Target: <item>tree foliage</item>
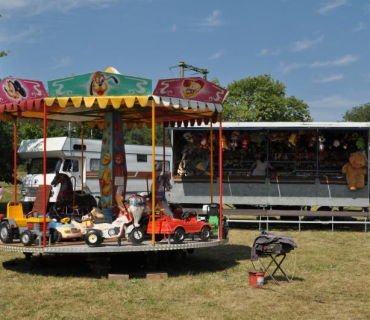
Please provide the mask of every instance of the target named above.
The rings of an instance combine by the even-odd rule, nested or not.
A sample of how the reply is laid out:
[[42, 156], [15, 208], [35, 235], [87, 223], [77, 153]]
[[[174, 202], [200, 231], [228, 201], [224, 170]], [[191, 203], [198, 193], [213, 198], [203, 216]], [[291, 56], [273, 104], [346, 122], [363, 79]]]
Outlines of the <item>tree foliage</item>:
[[355, 122], [370, 122], [370, 102], [359, 106], [356, 106], [349, 110], [344, 114], [343, 119], [344, 121]]
[[293, 96], [285, 97], [285, 85], [279, 81], [271, 78], [268, 74], [255, 77], [250, 77], [233, 82], [227, 86], [229, 94], [225, 101], [223, 108], [223, 121], [310, 121], [312, 120], [309, 112], [309, 108], [307, 104]]

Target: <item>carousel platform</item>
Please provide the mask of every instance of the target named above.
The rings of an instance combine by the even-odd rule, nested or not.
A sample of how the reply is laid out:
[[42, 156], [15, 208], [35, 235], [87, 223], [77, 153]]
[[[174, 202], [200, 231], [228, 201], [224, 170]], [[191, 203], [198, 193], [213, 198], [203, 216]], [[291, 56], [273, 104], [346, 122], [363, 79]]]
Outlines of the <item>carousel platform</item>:
[[228, 239], [220, 240], [216, 238], [212, 238], [207, 241], [202, 241], [187, 239], [180, 244], [177, 244], [163, 240], [159, 242], [156, 242], [153, 247], [151, 240], [146, 240], [139, 244], [133, 244], [124, 240], [122, 242], [121, 246], [118, 246], [117, 240], [107, 239], [98, 247], [90, 247], [83, 241], [78, 241], [64, 242], [48, 245], [44, 247], [37, 245], [25, 246], [21, 243], [15, 241], [11, 244], [4, 244], [0, 241], [0, 250], [7, 251], [37, 254], [89, 254], [93, 253], [95, 254], [104, 253], [145, 252], [172, 251], [170, 250], [187, 250], [192, 249], [214, 247], [228, 243]]

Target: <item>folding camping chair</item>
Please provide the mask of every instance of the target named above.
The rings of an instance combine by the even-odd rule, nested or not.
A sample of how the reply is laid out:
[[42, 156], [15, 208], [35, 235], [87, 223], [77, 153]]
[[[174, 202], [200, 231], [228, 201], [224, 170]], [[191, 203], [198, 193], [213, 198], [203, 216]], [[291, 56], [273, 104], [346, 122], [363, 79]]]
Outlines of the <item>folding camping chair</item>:
[[[253, 261], [259, 261], [262, 271], [268, 274], [275, 283], [277, 282], [275, 275], [279, 270], [288, 282], [291, 282], [291, 280], [283, 269], [282, 265], [286, 258], [287, 253], [288, 253], [298, 246], [296, 244], [292, 238], [283, 234], [279, 235], [263, 232], [255, 239], [253, 246], [251, 258], [252, 264], [255, 270], [257, 269]], [[267, 258], [269, 259], [269, 263], [264, 263], [263, 260]]]

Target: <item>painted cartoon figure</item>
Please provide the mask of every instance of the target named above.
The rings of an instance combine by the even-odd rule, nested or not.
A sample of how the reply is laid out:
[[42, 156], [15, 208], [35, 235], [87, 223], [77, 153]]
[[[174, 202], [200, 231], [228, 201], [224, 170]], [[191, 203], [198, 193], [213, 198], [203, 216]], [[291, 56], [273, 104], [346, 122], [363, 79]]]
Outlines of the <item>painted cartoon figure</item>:
[[[118, 177], [125, 177], [126, 174], [125, 169], [124, 162], [124, 158], [123, 154], [116, 154], [114, 158], [114, 175], [115, 179]], [[124, 185], [116, 185], [115, 183], [114, 188], [114, 194], [123, 194], [124, 190]]]
[[22, 86], [20, 82], [17, 80], [11, 81], [13, 80], [8, 80], [4, 89], [7, 95], [11, 98], [15, 100], [18, 100], [22, 98], [27, 96], [27, 94], [25, 90]]
[[94, 93], [98, 95], [98, 96], [102, 96], [105, 95], [106, 91], [108, 90], [108, 86], [107, 82], [110, 78], [111, 79], [118, 85], [119, 81], [115, 76], [110, 76], [106, 78], [105, 74], [101, 72], [95, 72], [92, 78], [90, 86], [90, 95], [94, 95]]

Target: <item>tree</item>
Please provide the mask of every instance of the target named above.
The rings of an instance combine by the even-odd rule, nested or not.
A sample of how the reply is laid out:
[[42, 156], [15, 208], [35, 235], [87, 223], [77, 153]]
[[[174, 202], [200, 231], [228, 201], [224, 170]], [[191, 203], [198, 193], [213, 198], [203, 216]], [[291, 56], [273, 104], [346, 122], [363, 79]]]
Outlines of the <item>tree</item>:
[[349, 110], [344, 114], [343, 119], [344, 121], [355, 122], [369, 122], [370, 120], [370, 102], [359, 106], [356, 106]]
[[250, 77], [233, 82], [227, 86], [229, 94], [225, 101], [223, 108], [223, 117], [224, 121], [300, 121], [312, 121], [307, 104], [293, 96], [285, 97], [285, 85], [277, 80], [272, 79], [270, 75], [266, 74], [255, 77]]

